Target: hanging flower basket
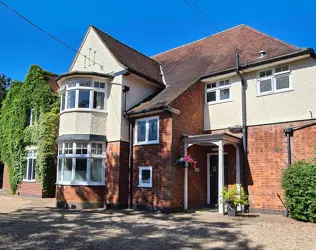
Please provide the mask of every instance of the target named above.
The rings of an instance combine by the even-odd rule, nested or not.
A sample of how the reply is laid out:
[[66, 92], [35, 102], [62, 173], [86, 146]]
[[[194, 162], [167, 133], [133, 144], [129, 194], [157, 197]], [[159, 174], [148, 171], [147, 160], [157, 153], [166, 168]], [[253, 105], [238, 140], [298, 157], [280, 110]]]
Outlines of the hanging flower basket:
[[180, 157], [175, 163], [175, 165], [180, 167], [187, 168], [193, 168], [193, 170], [196, 166], [197, 162], [192, 159], [190, 155], [188, 155], [184, 157]]

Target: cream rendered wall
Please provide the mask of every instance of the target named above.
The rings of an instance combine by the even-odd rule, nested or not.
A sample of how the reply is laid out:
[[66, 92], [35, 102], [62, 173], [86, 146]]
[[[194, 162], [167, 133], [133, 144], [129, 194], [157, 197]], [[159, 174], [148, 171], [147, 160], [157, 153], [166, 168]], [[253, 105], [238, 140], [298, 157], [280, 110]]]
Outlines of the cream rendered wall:
[[311, 111], [314, 119], [316, 115], [316, 60], [309, 58], [289, 63], [292, 74], [292, 83], [293, 91], [279, 93], [262, 96], [257, 96], [257, 83], [256, 79], [258, 72], [248, 73], [246, 77], [247, 79], [247, 89], [246, 93], [247, 107], [247, 125], [255, 125], [291, 121], [307, 119], [311, 118], [309, 111]]
[[204, 104], [204, 130], [212, 130], [225, 128], [237, 125], [241, 125], [241, 84], [237, 76], [234, 76], [230, 78], [225, 78], [216, 80], [216, 82], [223, 80], [229, 79], [231, 83], [231, 101], [221, 103], [213, 104]]
[[[149, 96], [158, 91], [158, 88], [153, 84], [138, 76], [132, 74], [127, 76], [123, 76], [123, 82], [122, 80], [123, 85], [130, 87], [129, 91], [127, 92], [126, 99], [126, 106], [127, 110], [128, 110], [138, 104]], [[123, 117], [122, 120], [121, 132], [122, 136], [122, 140], [128, 141], [129, 136], [128, 121], [127, 119]]]
[[[258, 96], [257, 87], [257, 80], [258, 72], [267, 69], [275, 68], [276, 65], [251, 72], [243, 73], [247, 82], [246, 91], [247, 126], [302, 120], [304, 120], [316, 117], [316, 60], [310, 58], [306, 58], [292, 62], [278, 65], [289, 65], [291, 70], [291, 77], [293, 90], [285, 92], [277, 93], [268, 95]], [[241, 83], [238, 77], [235, 76], [230, 78], [232, 85], [231, 89], [232, 101], [228, 102], [204, 106], [204, 130], [224, 129], [236, 125], [241, 125]], [[223, 80], [228, 78], [218, 79]]]
[[60, 124], [63, 125], [59, 127], [59, 135], [72, 134], [87, 134], [106, 135], [106, 128], [107, 114], [99, 112], [65, 112], [60, 115]]
[[[90, 27], [83, 42], [80, 49], [80, 54], [87, 55], [87, 59], [89, 56], [89, 50], [91, 47], [90, 57], [92, 61], [94, 58], [93, 53], [96, 51], [95, 61], [103, 66], [95, 64], [82, 56], [78, 55], [75, 59], [69, 71], [82, 71], [104, 73], [119, 72], [125, 68], [118, 62], [100, 39], [95, 31]], [[122, 108], [122, 76], [117, 76], [108, 84], [107, 115], [106, 120], [102, 119], [94, 120], [95, 123], [93, 127], [99, 127], [102, 136], [106, 130], [107, 141], [117, 141], [121, 139]], [[81, 123], [81, 130], [84, 134], [89, 129], [92, 131], [97, 131], [96, 129], [91, 130], [91, 125], [87, 124]], [[65, 117], [64, 121], [61, 119], [60, 127], [63, 129], [64, 124], [70, 122], [71, 117]], [[68, 132], [75, 133], [65, 125]], [[81, 122], [77, 120], [72, 120], [73, 123]], [[92, 112], [93, 115], [96, 112]]]

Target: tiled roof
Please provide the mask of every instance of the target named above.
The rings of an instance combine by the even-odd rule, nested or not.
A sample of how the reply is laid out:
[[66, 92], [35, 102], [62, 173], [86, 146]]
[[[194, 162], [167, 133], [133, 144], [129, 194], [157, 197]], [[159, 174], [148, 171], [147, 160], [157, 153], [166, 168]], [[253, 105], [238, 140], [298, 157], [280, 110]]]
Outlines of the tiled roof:
[[165, 87], [164, 82], [163, 84], [159, 63], [153, 59], [144, 55], [141, 53], [117, 40], [106, 33], [93, 26], [92, 27], [97, 33], [101, 39], [111, 52], [118, 61], [125, 66], [133, 73], [137, 74], [161, 86], [161, 87]]
[[[240, 65], [243, 66], [282, 56], [306, 50], [289, 44], [274, 38], [245, 25], [240, 25], [223, 32], [213, 35], [197, 41], [165, 52], [152, 57], [155, 60], [161, 64], [166, 82], [169, 86], [156, 95], [152, 99], [142, 103], [132, 109], [127, 113], [131, 114], [143, 112], [160, 108], [169, 105], [171, 101], [178, 97], [181, 93], [203, 76], [222, 71], [235, 68], [235, 57], [236, 49], [225, 39], [227, 38], [234, 46], [238, 48], [238, 52], [240, 56]], [[265, 51], [267, 55], [262, 58], [259, 57], [259, 51]]]

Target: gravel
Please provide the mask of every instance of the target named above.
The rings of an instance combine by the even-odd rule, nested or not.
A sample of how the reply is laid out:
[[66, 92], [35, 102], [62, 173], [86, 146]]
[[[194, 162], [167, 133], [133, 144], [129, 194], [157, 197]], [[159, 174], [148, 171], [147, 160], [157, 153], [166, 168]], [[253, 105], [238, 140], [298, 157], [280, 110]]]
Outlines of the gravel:
[[38, 199], [4, 195], [0, 195], [0, 249], [120, 249], [249, 249], [316, 249], [316, 224], [300, 222], [277, 215], [261, 215], [255, 218], [229, 218], [210, 211], [200, 211], [193, 213], [174, 214], [168, 215], [157, 213], [150, 213], [127, 210], [106, 211], [102, 209], [90, 210], [64, 210], [54, 208], [54, 199]]

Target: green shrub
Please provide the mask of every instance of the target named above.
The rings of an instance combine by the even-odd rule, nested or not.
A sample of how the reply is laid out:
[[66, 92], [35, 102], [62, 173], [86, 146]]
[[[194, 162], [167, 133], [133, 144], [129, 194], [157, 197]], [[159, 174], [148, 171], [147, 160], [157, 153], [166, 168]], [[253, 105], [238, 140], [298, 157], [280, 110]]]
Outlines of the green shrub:
[[233, 188], [229, 189], [225, 186], [223, 189], [222, 194], [222, 201], [228, 203], [231, 207], [236, 208], [238, 204], [244, 205], [248, 205], [248, 199], [243, 187], [240, 186], [240, 191], [238, 191], [238, 186], [236, 183]]
[[316, 223], [316, 164], [305, 161], [300, 161], [293, 164], [286, 169], [284, 171], [283, 175], [282, 186], [285, 191], [285, 202], [287, 207], [290, 211], [291, 217], [299, 220], [312, 222]]

